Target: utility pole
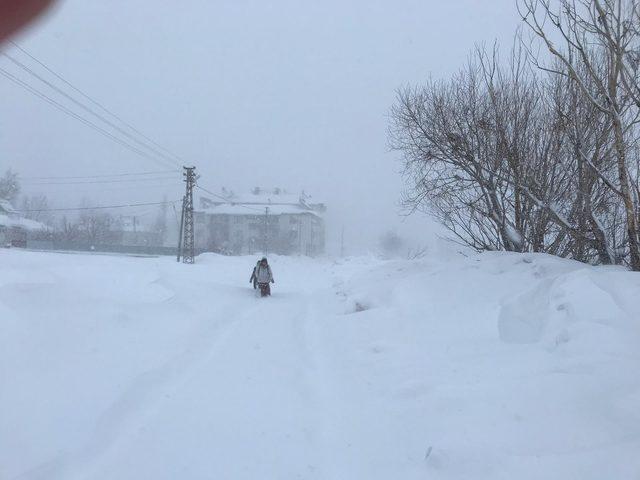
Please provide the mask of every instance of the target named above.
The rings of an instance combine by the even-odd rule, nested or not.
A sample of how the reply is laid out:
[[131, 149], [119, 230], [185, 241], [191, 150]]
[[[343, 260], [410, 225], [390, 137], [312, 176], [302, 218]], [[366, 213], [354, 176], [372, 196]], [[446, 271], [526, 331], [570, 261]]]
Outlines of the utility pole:
[[195, 249], [194, 226], [193, 203], [193, 191], [197, 177], [195, 173], [195, 167], [184, 167], [183, 177], [187, 187], [183, 201], [183, 246], [182, 263], [193, 264], [195, 261]]
[[183, 197], [182, 207], [181, 212], [181, 217], [180, 222], [178, 239], [177, 258], [177, 262], [180, 262], [181, 257], [182, 253], [182, 241], [183, 237], [184, 215], [184, 211], [185, 197]]
[[343, 225], [341, 232], [341, 251], [340, 255], [343, 259], [344, 257], [344, 227]]
[[265, 207], [264, 228], [264, 255], [267, 256], [268, 254], [268, 223], [269, 207]]

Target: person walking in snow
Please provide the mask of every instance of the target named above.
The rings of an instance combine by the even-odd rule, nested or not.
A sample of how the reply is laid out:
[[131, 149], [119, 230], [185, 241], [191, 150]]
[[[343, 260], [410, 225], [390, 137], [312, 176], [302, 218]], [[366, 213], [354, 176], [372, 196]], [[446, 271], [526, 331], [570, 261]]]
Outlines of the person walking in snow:
[[250, 283], [253, 283], [253, 288], [256, 289], [257, 289], [257, 278], [256, 273], [257, 269], [259, 266], [261, 261], [259, 259], [256, 263], [256, 265], [253, 269], [252, 274], [250, 278]]
[[260, 288], [261, 296], [270, 296], [271, 294], [270, 284], [275, 283], [271, 269], [269, 265], [266, 257], [263, 257], [256, 267], [255, 271], [255, 275], [257, 283]]

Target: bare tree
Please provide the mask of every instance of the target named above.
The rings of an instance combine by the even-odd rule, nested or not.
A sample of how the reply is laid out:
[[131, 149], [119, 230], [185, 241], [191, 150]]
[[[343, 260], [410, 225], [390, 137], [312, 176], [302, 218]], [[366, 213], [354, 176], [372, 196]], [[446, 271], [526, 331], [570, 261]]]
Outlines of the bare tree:
[[82, 212], [79, 216], [78, 226], [83, 238], [88, 244], [93, 245], [108, 243], [112, 243], [113, 238], [112, 231], [112, 227], [115, 222], [114, 217], [108, 213], [99, 210], [87, 209], [87, 205], [91, 204], [90, 200], [84, 199], [81, 203]]
[[78, 222], [74, 222], [68, 219], [66, 215], [61, 218], [59, 229], [56, 233], [56, 236], [62, 240], [68, 242], [73, 242], [79, 240], [81, 237], [81, 233], [80, 226]]
[[53, 222], [53, 216], [49, 205], [48, 198], [44, 195], [34, 195], [30, 196], [23, 196], [21, 204], [21, 209], [25, 217], [51, 226]]
[[10, 169], [5, 172], [5, 173], [0, 179], [0, 198], [13, 202], [17, 199], [20, 192], [20, 182], [17, 174]]
[[[496, 249], [544, 252], [592, 263], [627, 263], [635, 270], [640, 270], [640, 126], [640, 13], [635, 0], [554, 0], [559, 12], [553, 11], [550, 0], [519, 0], [522, 18], [551, 54], [543, 63], [530, 45], [521, 41], [504, 62], [496, 49], [477, 48], [467, 66], [449, 80], [401, 89], [391, 111], [390, 146], [402, 153], [406, 184], [404, 203], [411, 211], [428, 210], [436, 215], [457, 240], [478, 250]], [[550, 28], [555, 29], [563, 47], [557, 47], [551, 40]]]
[[610, 127], [607, 117], [583, 98], [583, 94], [568, 77], [556, 76], [536, 77], [522, 48], [514, 48], [506, 63], [501, 61], [496, 47], [491, 50], [477, 48], [465, 70], [446, 83], [430, 83], [424, 87], [403, 89], [398, 95], [398, 103], [392, 108], [391, 145], [403, 153], [406, 179], [410, 186], [405, 197], [406, 205], [412, 209], [429, 208], [460, 241], [478, 250], [494, 249], [545, 252], [586, 261], [613, 262], [615, 257], [610, 210], [615, 201], [596, 171], [608, 172], [615, 163], [611, 154]]
[[[545, 150], [551, 138], [540, 123], [544, 118], [540, 113], [538, 80], [531, 74], [520, 51], [511, 52], [508, 71], [501, 70], [496, 48], [489, 52], [479, 48], [466, 67], [448, 82], [431, 82], [423, 87], [406, 88], [398, 93], [398, 100], [391, 113], [390, 145], [403, 153], [406, 178], [410, 185], [405, 197], [405, 204], [412, 209], [429, 208], [460, 241], [478, 250], [499, 249], [522, 251], [529, 249], [535, 235], [531, 228], [544, 228], [540, 221], [532, 222], [532, 211], [545, 203], [536, 197], [528, 182], [533, 181], [540, 167], [536, 150]], [[535, 190], [544, 198], [541, 182]]]
[[416, 260], [424, 258], [428, 252], [428, 246], [424, 245], [418, 245], [418, 246], [407, 248], [406, 260]]
[[[638, 189], [637, 166], [631, 153], [640, 112], [640, 89], [638, 79], [638, 6], [636, 0], [559, 0], [552, 5], [551, 0], [520, 0], [519, 7], [523, 20], [537, 37], [541, 39], [552, 56], [562, 68], [544, 65], [533, 58], [539, 67], [553, 74], [570, 78], [580, 90], [584, 98], [605, 116], [611, 129], [612, 141], [612, 154], [615, 161], [617, 177], [614, 184], [605, 172], [593, 167], [586, 156], [581, 155], [584, 162], [599, 176], [601, 180], [623, 203], [626, 235], [626, 244], [630, 266], [634, 270], [640, 271], [640, 242], [638, 226]], [[557, 46], [552, 40], [553, 33], [561, 39], [561, 46]]]

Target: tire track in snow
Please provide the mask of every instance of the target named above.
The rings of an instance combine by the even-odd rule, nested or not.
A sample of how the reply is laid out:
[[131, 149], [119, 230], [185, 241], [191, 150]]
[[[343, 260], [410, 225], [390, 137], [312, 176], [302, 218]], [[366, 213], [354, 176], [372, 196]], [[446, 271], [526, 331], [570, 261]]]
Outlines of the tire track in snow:
[[345, 379], [343, 370], [336, 362], [336, 355], [340, 355], [332, 338], [334, 322], [338, 317], [341, 321], [348, 310], [349, 295], [344, 292], [345, 280], [332, 274], [332, 288], [321, 289], [313, 293], [310, 299], [304, 321], [298, 325], [300, 337], [303, 341], [307, 354], [309, 368], [307, 373], [314, 387], [314, 420], [317, 430], [318, 451], [321, 453], [319, 461], [322, 466], [322, 480], [341, 480], [347, 478], [362, 478], [353, 472], [350, 459], [352, 454], [350, 441], [352, 437], [349, 430], [352, 417], [357, 411], [352, 399], [345, 397], [344, 383]]
[[[189, 449], [189, 463], [184, 464], [182, 459], [171, 463], [167, 468], [193, 468], [193, 472], [207, 472], [210, 478], [274, 478], [269, 475], [276, 472], [283, 478], [326, 479], [322, 451], [324, 446], [319, 435], [323, 425], [319, 421], [322, 406], [318, 401], [318, 381], [315, 373], [313, 353], [310, 349], [306, 329], [310, 300], [307, 293], [292, 289], [269, 299], [258, 301], [259, 308], [242, 317], [218, 352], [219, 356], [201, 364], [177, 397], [171, 400], [159, 419], [181, 418], [178, 422], [165, 421], [149, 424], [149, 432], [140, 435], [132, 446], [152, 451], [157, 458], [171, 455], [166, 442], [157, 442], [158, 438], [181, 438], [181, 448]], [[154, 478], [175, 478], [176, 472], [168, 472], [161, 463], [153, 466], [141, 465], [142, 475]], [[111, 465], [140, 464], [139, 459], [123, 451], [111, 459]], [[110, 479], [105, 468], [95, 479]]]
[[[161, 411], [164, 403], [187, 382], [191, 379], [198, 366], [204, 364], [214, 357], [244, 318], [250, 316], [253, 310], [258, 307], [255, 306], [237, 316], [219, 315], [226, 320], [222, 322], [210, 323], [205, 322], [205, 328], [195, 334], [189, 346], [182, 352], [162, 364], [135, 377], [128, 387], [101, 416], [91, 436], [80, 450], [63, 454], [16, 477], [14, 480], [87, 479], [97, 470], [104, 459], [117, 444], [124, 442], [147, 422]], [[225, 311], [233, 309], [234, 305], [230, 305]]]
[[[235, 298], [222, 307], [224, 322], [206, 325], [199, 331], [189, 347], [163, 364], [138, 376], [102, 416], [90, 438], [81, 449], [59, 457], [19, 477], [23, 479], [64, 479], [109, 478], [108, 473], [113, 466], [133, 463], [136, 467], [129, 478], [144, 476], [145, 466], [138, 457], [132, 459], [126, 455], [141, 445], [156, 449], [154, 435], [171, 438], [171, 427], [164, 427], [165, 422], [181, 411], [194, 407], [189, 398], [203, 396], [195, 406], [196, 410], [212, 399], [220, 402], [217, 411], [196, 411], [199, 421], [215, 424], [226, 419], [217, 417], [221, 411], [239, 418], [251, 409], [259, 425], [235, 425], [235, 433], [244, 439], [239, 445], [229, 449], [230, 453], [250, 449], [254, 458], [245, 459], [258, 472], [270, 471], [268, 453], [270, 446], [289, 445], [290, 457], [279, 459], [281, 469], [292, 473], [291, 478], [325, 479], [342, 478], [340, 468], [348, 465], [348, 452], [340, 452], [341, 425], [350, 410], [336, 394], [340, 390], [331, 370], [329, 336], [323, 334], [322, 323], [331, 308], [324, 303], [334, 292], [301, 291], [296, 286], [269, 299], [250, 301], [238, 311]], [[223, 387], [231, 392], [220, 400], [218, 389]], [[234, 474], [222, 475], [215, 478], [238, 478]], [[181, 428], [189, 429], [190, 424], [181, 421]], [[233, 466], [223, 465], [219, 468], [233, 470]], [[221, 454], [222, 464], [230, 456]]]

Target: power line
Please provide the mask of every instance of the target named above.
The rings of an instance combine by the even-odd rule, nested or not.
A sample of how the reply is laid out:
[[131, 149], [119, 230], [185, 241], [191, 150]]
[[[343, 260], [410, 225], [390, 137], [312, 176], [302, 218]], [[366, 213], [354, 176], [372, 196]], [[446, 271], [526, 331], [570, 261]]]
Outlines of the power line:
[[115, 119], [146, 140], [171, 156], [180, 163], [185, 163], [182, 159], [147, 136], [107, 108], [102, 104], [74, 85], [43, 62], [15, 42], [10, 40], [9, 43], [40, 65], [47, 71], [75, 91]]
[[20, 177], [20, 180], [67, 180], [101, 178], [123, 177], [127, 177], [147, 175], [159, 175], [169, 173], [176, 173], [176, 170], [160, 170], [153, 172], [124, 173], [114, 173], [106, 175], [80, 175], [70, 176], [48, 177]]
[[[74, 112], [55, 100], [54, 100], [22, 80], [0, 67], [0, 74], [7, 78], [18, 85], [24, 88], [31, 93], [57, 108], [63, 112], [102, 134], [103, 135], [137, 154], [154, 162], [166, 162], [165, 160], [154, 157], [121, 139], [113, 135], [109, 132], [101, 127]], [[162, 165], [167, 167], [166, 163]]]
[[112, 209], [118, 208], [137, 207], [143, 206], [164, 205], [174, 204], [179, 201], [170, 201], [166, 202], [158, 202], [142, 203], [122, 204], [118, 205], [98, 206], [86, 207], [64, 208], [49, 208], [39, 209], [13, 210], [19, 213], [42, 212], [47, 211], [47, 212], [64, 211], [82, 211], [89, 210]]
[[133, 191], [147, 189], [157, 189], [161, 188], [175, 190], [179, 187], [175, 179], [156, 182], [136, 183], [110, 183], [106, 184], [84, 183], [73, 184], [57, 183], [31, 183], [23, 184], [25, 191], [30, 191], [56, 189], [60, 189], [64, 191], [71, 189], [81, 191], [86, 191], [93, 192], [99, 189], [99, 191]]
[[[165, 192], [178, 192], [180, 185], [173, 181], [172, 182], [153, 184], [149, 183], [140, 185], [138, 184], [120, 184], [100, 186], [100, 192], [142, 192], [147, 191], [164, 193]], [[96, 187], [93, 185], [87, 185], [85, 186], [79, 185], [71, 187], [59, 186], [53, 185], [55, 186], [43, 186], [33, 187], [33, 189], [37, 188], [39, 190], [37, 191], [52, 188], [71, 188], [79, 190], [85, 188], [89, 195], [94, 193]]]
[[121, 177], [136, 176], [153, 175], [168, 174], [170, 173], [175, 174], [177, 170], [163, 170], [161, 171], [142, 172], [132, 173], [106, 174], [102, 175], [71, 176], [59, 176], [37, 177], [20, 177], [20, 180], [62, 180], [85, 179], [95, 179], [102, 178]]
[[[168, 192], [179, 192], [181, 186], [174, 181], [170, 182], [154, 184], [149, 183], [143, 184], [121, 184], [98, 186], [100, 193], [109, 193], [126, 195], [147, 192], [152, 193], [157, 192], [161, 194]], [[95, 185], [82, 185], [66, 186], [58, 185], [45, 185], [37, 186], [25, 185], [24, 191], [27, 193], [33, 192], [37, 194], [44, 192], [53, 192], [53, 189], [61, 189], [66, 192], [69, 189], [74, 189], [75, 193], [84, 192], [89, 196], [94, 195], [97, 189]]]
[[170, 177], [147, 178], [129, 179], [96, 180], [82, 181], [54, 182], [23, 182], [27, 185], [72, 185], [95, 184], [104, 184], [123, 183], [148, 181], [165, 180], [176, 180], [178, 179], [174, 176]]
[[125, 130], [76, 99], [54, 84], [43, 77], [26, 65], [7, 53], [2, 51], [3, 55], [16, 65], [25, 71], [33, 77], [37, 79], [88, 113], [92, 115], [140, 146], [160, 157], [179, 166], [179, 164], [174, 159], [155, 148], [140, 140]]

